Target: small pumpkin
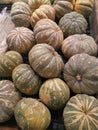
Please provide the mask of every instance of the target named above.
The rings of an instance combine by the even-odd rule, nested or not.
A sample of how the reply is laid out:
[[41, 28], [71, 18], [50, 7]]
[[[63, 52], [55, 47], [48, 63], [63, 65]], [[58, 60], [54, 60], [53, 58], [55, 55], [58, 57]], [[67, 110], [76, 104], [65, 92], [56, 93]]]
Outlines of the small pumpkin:
[[41, 86], [39, 92], [39, 96], [42, 102], [47, 105], [50, 109], [57, 110], [63, 108], [68, 100], [70, 96], [70, 92], [69, 88], [64, 81], [59, 78], [51, 78], [53, 79], [49, 79], [44, 82]]
[[30, 66], [31, 65], [25, 64], [21, 64], [16, 67], [15, 68], [12, 73], [12, 78], [15, 85], [18, 90], [23, 93], [27, 95], [32, 95], [37, 94], [38, 91], [41, 85], [41, 78], [34, 72]]
[[61, 57], [54, 49], [54, 48], [49, 45], [44, 43], [45, 44], [38, 44], [34, 46], [33, 47], [30, 51], [28, 57], [30, 65], [31, 65], [35, 72], [36, 72], [42, 77], [46, 78], [50, 78], [59, 76], [64, 66], [64, 65], [63, 61]]
[[30, 50], [35, 44], [35, 40], [33, 31], [32, 31], [29, 29], [25, 27], [17, 27], [11, 31], [10, 32], [7, 36], [6, 41], [8, 45], [8, 48], [11, 50], [13, 50], [23, 54], [28, 53]]
[[45, 130], [49, 127], [51, 120], [51, 115], [49, 109], [43, 104], [37, 100], [33, 98], [24, 98], [20, 100], [17, 104], [15, 108], [15, 109], [14, 113], [16, 121], [19, 127], [23, 130]]
[[2, 123], [8, 121], [10, 118], [11, 120], [11, 118], [14, 114], [14, 110], [17, 103], [21, 98], [21, 94], [15, 89], [15, 86], [12, 81], [8, 80], [0, 80], [0, 123]]
[[77, 34], [81, 34], [86, 33], [86, 31], [88, 24], [86, 20], [83, 15], [74, 11], [66, 14], [60, 19], [59, 24], [59, 25], [65, 36], [66, 37], [70, 35]]
[[77, 54], [71, 57], [65, 65], [64, 68], [63, 72], [64, 80], [65, 80], [67, 84], [74, 93], [82, 93], [91, 95], [97, 93], [98, 89], [98, 60], [95, 56], [91, 56], [85, 53], [80, 53], [82, 54]]
[[63, 111], [63, 115], [64, 123], [66, 130], [97, 130], [98, 128], [98, 101], [95, 97], [86, 95], [87, 94], [78, 94], [74, 96], [70, 98], [70, 99], [66, 105]]

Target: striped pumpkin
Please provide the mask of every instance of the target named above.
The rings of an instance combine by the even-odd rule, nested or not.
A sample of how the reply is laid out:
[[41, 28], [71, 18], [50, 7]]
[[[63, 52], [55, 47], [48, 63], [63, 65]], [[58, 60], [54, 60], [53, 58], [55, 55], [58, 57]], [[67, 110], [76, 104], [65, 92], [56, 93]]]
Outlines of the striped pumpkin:
[[69, 88], [64, 81], [58, 78], [52, 78], [54, 79], [49, 79], [44, 82], [41, 87], [39, 91], [39, 96], [42, 102], [48, 106], [49, 108], [54, 110], [61, 109], [63, 107], [64, 107], [70, 96], [70, 92]]
[[86, 95], [84, 94], [80, 94], [73, 96], [68, 102], [65, 107], [63, 113], [64, 123], [66, 130], [98, 130], [98, 101], [95, 97]]
[[1, 80], [0, 83], [0, 123], [2, 123], [8, 121], [14, 114], [14, 110], [17, 103], [21, 98], [21, 96], [19, 92], [15, 89], [15, 85], [13, 84], [14, 83], [8, 80]]

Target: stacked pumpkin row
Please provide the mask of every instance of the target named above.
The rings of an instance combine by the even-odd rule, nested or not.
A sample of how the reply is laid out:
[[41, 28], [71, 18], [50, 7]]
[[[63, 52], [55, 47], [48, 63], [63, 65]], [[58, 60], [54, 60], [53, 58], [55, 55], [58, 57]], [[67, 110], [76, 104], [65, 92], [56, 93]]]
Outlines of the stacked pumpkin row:
[[[0, 100], [2, 105], [0, 107], [1, 114], [0, 118], [0, 122], [4, 122], [9, 120], [13, 114], [19, 127], [23, 130], [46, 130], [49, 126], [51, 122], [51, 114], [50, 110], [58, 110], [63, 109], [62, 113], [66, 130], [73, 130], [71, 129], [80, 130], [98, 130], [98, 100], [90, 95], [96, 94], [98, 90], [98, 72], [97, 45], [93, 38], [86, 34], [87, 29], [88, 25], [87, 18], [91, 12], [93, 7], [93, 1], [84, 1], [78, 0], [74, 1], [62, 0], [55, 0], [52, 6], [49, 0], [29, 0], [27, 3], [23, 2], [16, 2], [12, 5], [10, 13], [11, 14], [11, 18], [16, 27], [10, 31], [6, 38], [6, 44], [8, 48], [4, 50], [0, 59], [0, 78], [2, 78], [0, 82]], [[38, 93], [39, 100], [32, 97]], [[24, 54], [27, 59], [26, 64], [24, 61]], [[72, 96], [70, 90], [74, 92], [75, 96]], [[25, 93], [25, 98], [21, 95]], [[7, 81], [6, 78], [12, 79]]]

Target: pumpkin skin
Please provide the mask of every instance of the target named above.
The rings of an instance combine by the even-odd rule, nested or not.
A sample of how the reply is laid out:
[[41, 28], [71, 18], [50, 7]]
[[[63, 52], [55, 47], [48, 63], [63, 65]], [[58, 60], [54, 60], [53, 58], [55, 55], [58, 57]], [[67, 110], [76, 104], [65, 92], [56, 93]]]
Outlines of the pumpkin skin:
[[55, 12], [54, 8], [50, 5], [44, 4], [46, 5], [42, 5], [32, 13], [31, 18], [31, 25], [33, 29], [35, 25], [40, 19], [48, 18], [54, 21], [55, 19]]
[[66, 130], [73, 130], [71, 129], [76, 130], [98, 130], [98, 101], [95, 97], [86, 95], [84, 94], [78, 94], [76, 95], [71, 98], [70, 99], [66, 105], [63, 112], [64, 124], [66, 128]]
[[66, 14], [60, 19], [59, 24], [59, 25], [65, 36], [66, 37], [70, 35], [77, 34], [81, 34], [86, 33], [86, 31], [88, 24], [86, 20], [83, 15], [78, 13], [74, 11]]
[[12, 74], [12, 78], [15, 85], [18, 90], [23, 93], [27, 95], [32, 95], [37, 94], [38, 91], [41, 85], [41, 78], [31, 69], [30, 65], [26, 64], [21, 64], [19, 65], [13, 70]]
[[14, 114], [14, 110], [17, 103], [21, 98], [21, 94], [15, 89], [15, 85], [13, 84], [14, 83], [8, 80], [1, 80], [0, 83], [0, 123], [2, 123], [8, 121]]
[[35, 72], [36, 72], [42, 77], [46, 78], [50, 78], [59, 76], [62, 70], [63, 70], [64, 64], [64, 63], [61, 57], [54, 49], [54, 48], [49, 45], [44, 43], [45, 44], [38, 44], [33, 47], [30, 51], [28, 57], [30, 65], [31, 65]]
[[18, 102], [15, 108], [14, 114], [15, 116], [16, 121], [19, 127], [23, 130], [46, 130], [50, 124], [51, 120], [51, 116], [50, 112], [46, 106], [37, 100], [32, 98], [24, 98]]
[[53, 79], [49, 79], [44, 82], [41, 87], [39, 91], [39, 96], [42, 102], [47, 105], [50, 109], [57, 110], [63, 108], [68, 100], [70, 96], [70, 92], [69, 88], [64, 81], [58, 78], [51, 78]]
[[24, 54], [28, 53], [30, 50], [35, 44], [35, 40], [33, 31], [32, 31], [29, 29], [25, 27], [17, 27], [11, 31], [10, 32], [7, 36], [6, 41], [8, 45], [8, 48], [11, 50], [17, 51], [18, 52]]
[[10, 14], [11, 14], [11, 18], [16, 27], [22, 27], [20, 26], [29, 27], [30, 25], [30, 19], [32, 11], [31, 10], [28, 4], [24, 2], [20, 1], [18, 2], [16, 2], [12, 4]]
[[46, 43], [52, 46], [55, 50], [59, 50], [60, 47], [63, 41], [64, 37], [63, 38], [63, 33], [59, 26], [53, 21], [49, 19], [41, 19], [41, 20], [37, 22], [34, 28], [34, 34], [36, 42], [37, 43]]
[[74, 55], [76, 54], [83, 53], [87, 53], [87, 54], [96, 56], [97, 54], [97, 45], [93, 37], [90, 36], [86, 34], [76, 34], [72, 35], [68, 37], [63, 41], [61, 49], [65, 57], [69, 58]]
[[14, 51], [10, 51], [6, 52], [3, 56], [0, 57], [0, 77], [11, 77], [13, 69], [20, 64], [23, 63], [23, 58], [22, 57], [18, 52]]
[[82, 54], [77, 54], [71, 57], [65, 65], [64, 68], [63, 72], [64, 80], [65, 80], [67, 84], [74, 93], [81, 93], [88, 94], [92, 95], [90, 94], [95, 94], [98, 90], [98, 59], [96, 57], [92, 56], [89, 55], [85, 53], [80, 53]]

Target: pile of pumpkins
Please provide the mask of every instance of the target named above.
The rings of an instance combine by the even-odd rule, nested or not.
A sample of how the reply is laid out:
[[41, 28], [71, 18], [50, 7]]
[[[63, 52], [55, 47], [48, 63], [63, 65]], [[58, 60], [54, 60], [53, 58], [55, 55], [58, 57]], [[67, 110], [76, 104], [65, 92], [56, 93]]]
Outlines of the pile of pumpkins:
[[62, 109], [62, 116], [64, 124], [66, 130], [98, 130], [98, 99], [94, 96], [98, 91], [98, 61], [97, 57], [98, 47], [95, 41], [91, 36], [87, 34], [88, 24], [89, 26], [88, 19], [90, 15], [93, 10], [94, 2], [93, 0], [25, 0], [27, 1], [19, 0], [15, 0], [11, 6], [10, 14], [12, 22], [15, 24], [15, 28], [10, 31], [6, 38], [6, 42], [8, 46], [8, 49], [0, 55], [0, 123], [6, 122], [14, 115], [18, 126], [23, 130], [47, 130], [51, 123], [52, 119], [51, 111], [58, 111]]

